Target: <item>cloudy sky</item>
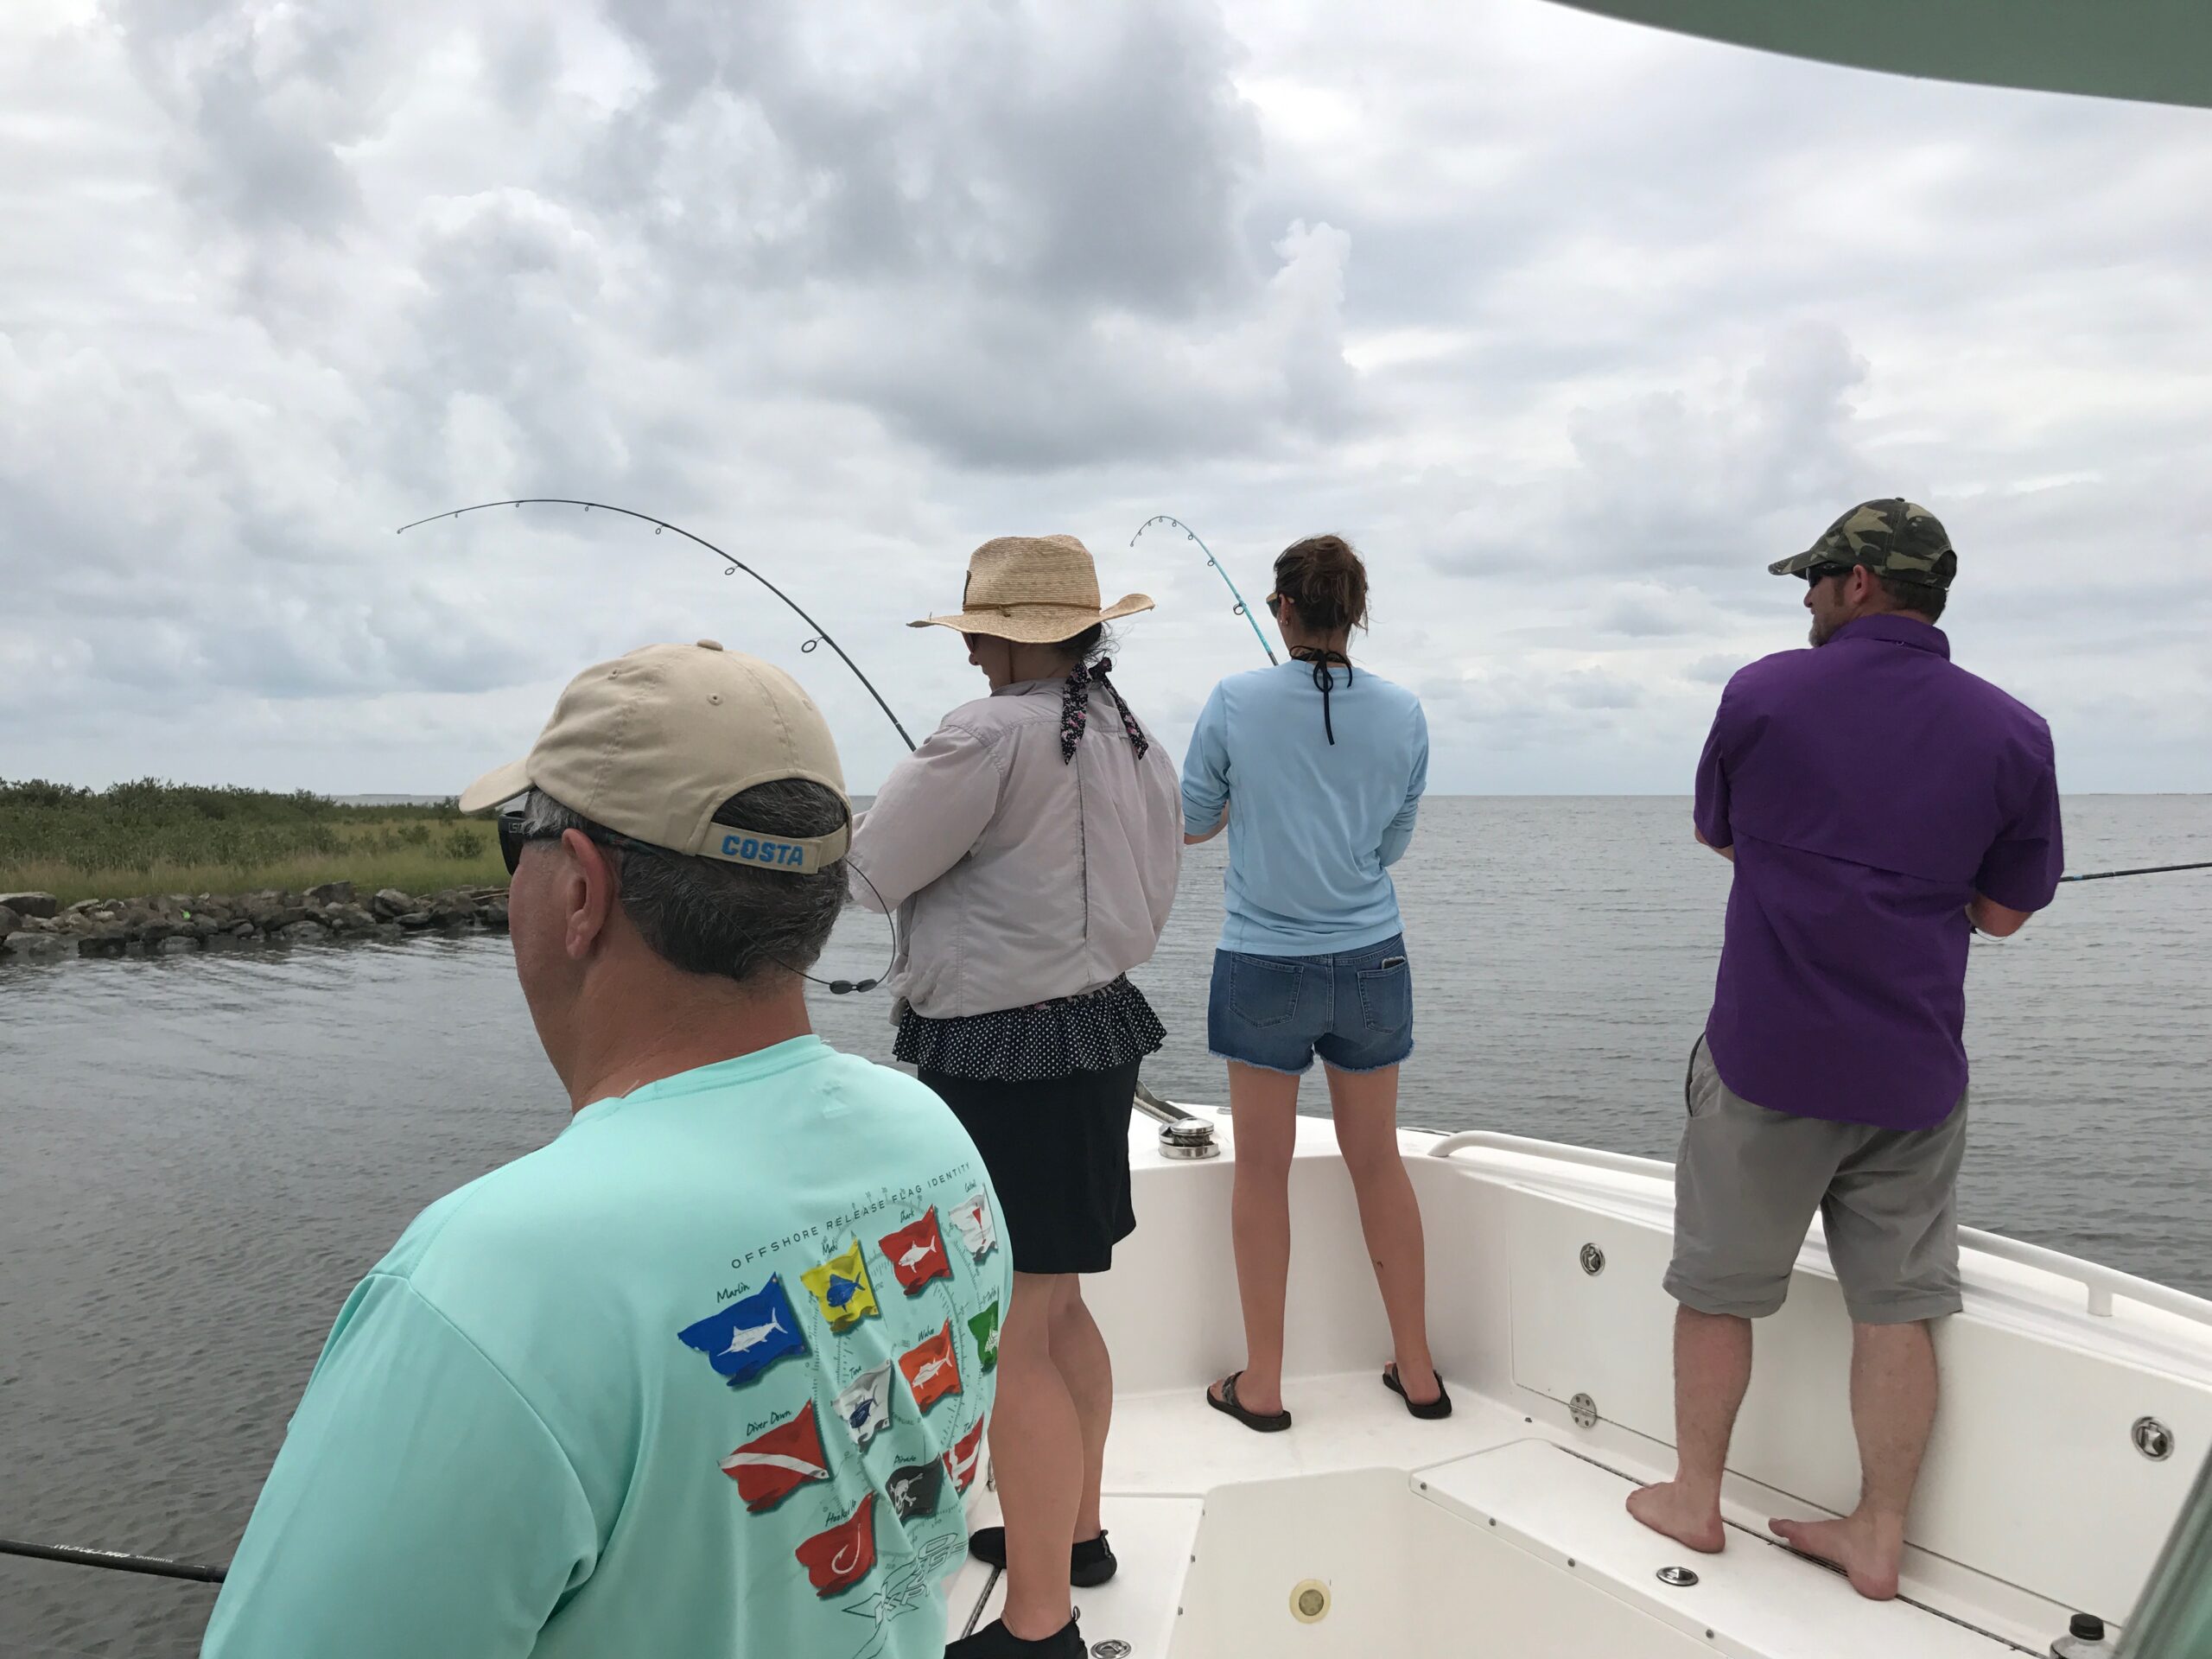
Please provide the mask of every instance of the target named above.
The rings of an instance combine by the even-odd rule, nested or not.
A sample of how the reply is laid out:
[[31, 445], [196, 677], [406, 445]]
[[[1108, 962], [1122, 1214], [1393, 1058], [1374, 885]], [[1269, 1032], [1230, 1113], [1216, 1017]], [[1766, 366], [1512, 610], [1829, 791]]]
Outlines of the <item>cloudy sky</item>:
[[898, 752], [888, 725], [791, 617], [699, 550], [632, 523], [538, 507], [391, 533], [427, 512], [514, 493], [594, 496], [672, 518], [756, 563], [822, 617], [917, 728], [977, 689], [956, 639], [898, 625], [957, 599], [966, 551], [993, 533], [1073, 531], [1098, 553], [1109, 592], [1147, 590], [1161, 607], [1128, 626], [1118, 677], [1139, 711], [1179, 741], [1213, 677], [1262, 659], [1191, 543], [1135, 527], [1161, 512], [1187, 518], [1256, 597], [1281, 544], [1331, 528], [1364, 549], [1376, 587], [1371, 660], [1427, 700], [1441, 789], [1481, 791], [1683, 791], [1721, 681], [1745, 659], [1802, 641], [1801, 588], [1763, 574], [1856, 499], [1904, 493], [1939, 512], [1963, 554], [1949, 626], [1958, 656], [2046, 712], [2074, 790], [2212, 790], [2212, 115], [1879, 79], [1645, 33], [1532, 0], [1395, 7], [1152, 0], [1110, 5], [724, 5], [717, 0], [6, 0], [0, 47], [0, 774], [99, 783], [140, 774], [342, 791], [448, 790], [525, 744], [569, 672], [639, 642], [710, 635], [791, 666], [828, 707], [862, 789]]

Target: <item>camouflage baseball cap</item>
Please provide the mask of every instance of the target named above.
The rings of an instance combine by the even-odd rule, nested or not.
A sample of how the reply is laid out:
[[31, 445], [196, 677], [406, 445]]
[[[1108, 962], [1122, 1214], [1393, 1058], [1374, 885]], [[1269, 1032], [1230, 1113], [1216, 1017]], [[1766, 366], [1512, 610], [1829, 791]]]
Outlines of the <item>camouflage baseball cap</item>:
[[1867, 501], [1842, 514], [1806, 551], [1769, 565], [1770, 575], [1799, 575], [1821, 564], [1864, 565], [1878, 575], [1948, 590], [1957, 571], [1957, 556], [1942, 524], [1925, 508], [1899, 498]]

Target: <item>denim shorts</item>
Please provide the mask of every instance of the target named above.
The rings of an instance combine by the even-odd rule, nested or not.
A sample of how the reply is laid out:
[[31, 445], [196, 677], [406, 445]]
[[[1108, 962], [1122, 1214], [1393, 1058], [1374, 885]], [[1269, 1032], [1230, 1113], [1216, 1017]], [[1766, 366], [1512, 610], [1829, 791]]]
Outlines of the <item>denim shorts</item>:
[[1413, 987], [1402, 935], [1379, 944], [1342, 953], [1288, 957], [1217, 950], [1207, 1008], [1209, 1049], [1217, 1058], [1297, 1076], [1309, 1071], [1316, 1053], [1330, 1067], [1350, 1073], [1380, 1070], [1403, 1062], [1413, 1048]]

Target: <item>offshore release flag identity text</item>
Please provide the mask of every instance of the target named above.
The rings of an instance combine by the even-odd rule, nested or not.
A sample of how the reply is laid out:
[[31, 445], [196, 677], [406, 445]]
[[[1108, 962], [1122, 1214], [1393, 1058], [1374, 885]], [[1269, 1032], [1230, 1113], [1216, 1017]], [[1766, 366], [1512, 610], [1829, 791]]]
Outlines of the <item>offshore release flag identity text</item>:
[[800, 1543], [793, 1553], [806, 1569], [818, 1596], [825, 1599], [854, 1586], [873, 1569], [876, 1559], [873, 1528], [873, 1504], [876, 1495], [872, 1491], [863, 1494], [853, 1516]]
[[797, 1415], [739, 1446], [720, 1465], [736, 1483], [749, 1513], [760, 1513], [772, 1509], [803, 1484], [830, 1478], [814, 1406], [810, 1401]]
[[842, 1335], [879, 1310], [865, 1262], [862, 1246], [855, 1237], [849, 1249], [802, 1274], [803, 1281], [816, 1298], [832, 1331]]
[[903, 1288], [911, 1298], [935, 1278], [951, 1276], [935, 1209], [932, 1205], [919, 1220], [882, 1237], [879, 1243]]
[[680, 1342], [704, 1355], [715, 1370], [734, 1389], [747, 1386], [781, 1358], [807, 1353], [807, 1344], [778, 1274], [758, 1292], [734, 1302], [677, 1332]]
[[888, 1362], [861, 1374], [836, 1397], [836, 1408], [855, 1445], [863, 1447], [891, 1421], [891, 1365]]
[[957, 1441], [952, 1450], [944, 1454], [945, 1463], [955, 1481], [957, 1491], [964, 1494], [972, 1484], [982, 1454], [986, 1421], [980, 1418], [969, 1432]]
[[959, 1393], [962, 1387], [949, 1319], [939, 1332], [899, 1357], [898, 1363], [913, 1393], [918, 1408], [925, 1412], [946, 1395]]

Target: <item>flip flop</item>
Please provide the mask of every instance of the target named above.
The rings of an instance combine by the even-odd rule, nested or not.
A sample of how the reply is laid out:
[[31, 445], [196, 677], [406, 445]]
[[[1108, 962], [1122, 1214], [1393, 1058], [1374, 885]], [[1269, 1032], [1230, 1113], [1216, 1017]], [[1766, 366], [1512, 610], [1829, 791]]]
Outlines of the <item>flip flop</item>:
[[1440, 1395], [1434, 1400], [1423, 1403], [1413, 1402], [1407, 1395], [1396, 1374], [1395, 1363], [1392, 1361], [1382, 1372], [1383, 1385], [1403, 1399], [1410, 1414], [1418, 1419], [1431, 1421], [1445, 1419], [1452, 1415], [1452, 1404], [1440, 1374], [1437, 1377]]
[[1292, 1414], [1286, 1409], [1268, 1415], [1253, 1412], [1236, 1400], [1236, 1384], [1243, 1374], [1241, 1370], [1224, 1377], [1220, 1383], [1221, 1393], [1218, 1396], [1210, 1389], [1205, 1392], [1206, 1402], [1211, 1408], [1231, 1416], [1249, 1428], [1260, 1433], [1275, 1433], [1287, 1430], [1292, 1425]]

